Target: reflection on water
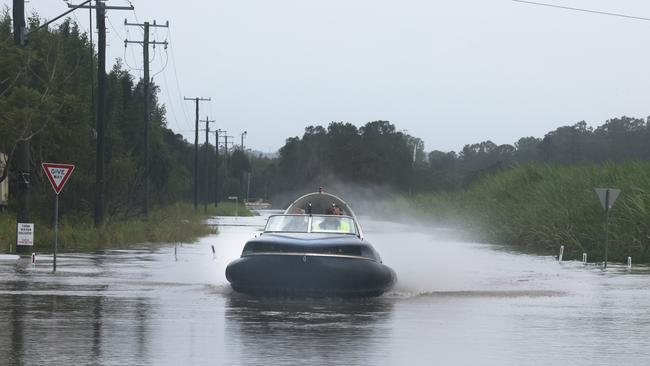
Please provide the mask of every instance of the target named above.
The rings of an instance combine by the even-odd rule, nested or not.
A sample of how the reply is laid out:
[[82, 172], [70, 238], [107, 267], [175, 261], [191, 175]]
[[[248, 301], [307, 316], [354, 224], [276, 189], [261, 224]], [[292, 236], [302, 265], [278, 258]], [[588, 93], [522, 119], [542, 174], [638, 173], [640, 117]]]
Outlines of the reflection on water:
[[[113, 350], [108, 353], [113, 353], [118, 349], [122, 352], [129, 354], [132, 360], [144, 362], [147, 358], [145, 350], [146, 343], [146, 300], [142, 299], [129, 300], [119, 299], [110, 299], [111, 306], [103, 306], [106, 299], [100, 296], [90, 297], [85, 296], [27, 295], [0, 296], [0, 308], [9, 310], [1, 312], [0, 323], [9, 325], [0, 329], [0, 358], [10, 364], [89, 364], [95, 362], [103, 363], [104, 349]], [[125, 320], [124, 313], [129, 313]]]
[[238, 355], [244, 355], [243, 363], [254, 364], [262, 360], [273, 360], [273, 364], [376, 364], [376, 358], [384, 352], [381, 340], [390, 334], [388, 323], [393, 304], [385, 299], [323, 299], [255, 298], [233, 295], [227, 301], [225, 330], [231, 337], [230, 345], [236, 349]]
[[202, 239], [199, 243], [180, 246], [175, 257], [173, 246], [156, 246], [91, 254], [71, 254], [60, 257], [56, 274], [51, 274], [51, 257], [39, 256], [36, 267], [27, 260], [0, 259], [0, 365], [66, 365], [89, 364], [113, 365], [256, 364], [291, 365], [299, 364], [486, 365], [605, 365], [618, 364], [641, 365], [650, 363], [650, 314], [644, 305], [650, 303], [649, 268], [614, 266], [606, 272], [574, 262], [558, 263], [549, 257], [538, 257], [497, 250], [493, 246], [455, 241], [436, 230], [362, 219], [366, 235], [382, 255], [384, 262], [395, 269], [399, 277], [397, 288], [381, 297], [369, 299], [256, 298], [233, 293], [223, 275], [227, 263], [238, 257], [245, 241], [257, 233], [265, 218], [215, 219], [221, 233]]

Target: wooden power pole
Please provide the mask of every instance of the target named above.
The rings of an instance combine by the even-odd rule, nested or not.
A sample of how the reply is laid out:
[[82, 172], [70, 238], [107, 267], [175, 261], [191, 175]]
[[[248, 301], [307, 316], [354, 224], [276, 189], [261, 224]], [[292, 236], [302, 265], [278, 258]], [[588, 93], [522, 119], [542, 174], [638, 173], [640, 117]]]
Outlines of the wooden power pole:
[[198, 144], [199, 122], [199, 101], [210, 101], [210, 98], [203, 98], [199, 97], [191, 98], [184, 97], [184, 100], [188, 100], [195, 101], [195, 143], [194, 172], [193, 192], [194, 198], [194, 209], [197, 210], [198, 206]]
[[94, 5], [80, 5], [67, 4], [71, 8], [87, 8], [96, 10], [96, 22], [98, 33], [98, 58], [97, 81], [96, 123], [96, 129], [97, 137], [96, 146], [95, 191], [94, 214], [94, 223], [96, 227], [100, 226], [103, 221], [105, 201], [105, 188], [104, 167], [105, 159], [104, 155], [105, 145], [105, 138], [104, 133], [106, 113], [106, 37], [105, 17], [106, 10], [133, 10], [134, 6], [106, 6], [105, 0], [97, 0]]
[[142, 41], [136, 41], [124, 40], [125, 49], [129, 43], [141, 44], [143, 48], [143, 66], [144, 72], [143, 81], [144, 113], [144, 133], [143, 152], [144, 178], [144, 192], [143, 207], [144, 213], [148, 218], [149, 204], [149, 177], [150, 167], [148, 155], [149, 135], [150, 104], [151, 98], [150, 94], [149, 59], [149, 46], [163, 45], [166, 49], [168, 44], [167, 41], [159, 42], [149, 40], [149, 33], [150, 27], [157, 27], [166, 28], [170, 25], [168, 21], [164, 25], [156, 24], [155, 20], [151, 23], [147, 22], [141, 23], [128, 23], [125, 18], [124, 26], [138, 26], [143, 28], [144, 32]]
[[[17, 208], [16, 217], [17, 223], [29, 223], [29, 204], [30, 182], [30, 148], [28, 140], [20, 139], [16, 145], [16, 160], [14, 165], [16, 168], [18, 180], [17, 188]], [[14, 43], [19, 47], [23, 47], [25, 39], [25, 27], [24, 0], [13, 0], [13, 29]], [[29, 252], [33, 248], [16, 245], [16, 252], [21, 254]]]
[[205, 122], [206, 126], [205, 131], [205, 164], [206, 168], [205, 172], [206, 176], [205, 179], [205, 183], [203, 195], [204, 201], [204, 213], [208, 214], [207, 213], [207, 208], [209, 197], [209, 173], [210, 169], [209, 160], [209, 123], [217, 122], [214, 120], [209, 120], [207, 115], [205, 120], [201, 120], [200, 122]]

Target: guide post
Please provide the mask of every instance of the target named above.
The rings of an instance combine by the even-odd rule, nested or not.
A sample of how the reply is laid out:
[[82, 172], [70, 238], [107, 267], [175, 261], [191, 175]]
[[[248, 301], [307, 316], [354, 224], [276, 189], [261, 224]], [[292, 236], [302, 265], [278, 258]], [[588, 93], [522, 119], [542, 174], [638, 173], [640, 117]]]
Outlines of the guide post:
[[42, 167], [47, 177], [50, 182], [55, 193], [55, 211], [54, 230], [53, 259], [53, 272], [56, 272], [56, 264], [58, 244], [58, 218], [59, 194], [75, 168], [76, 166], [69, 164], [42, 163]]
[[603, 207], [605, 211], [605, 222], [604, 226], [605, 236], [605, 242], [604, 263], [603, 268], [606, 269], [608, 262], [608, 235], [609, 217], [609, 213], [614, 203], [619, 195], [621, 191], [620, 189], [608, 188], [595, 188], [595, 190]]

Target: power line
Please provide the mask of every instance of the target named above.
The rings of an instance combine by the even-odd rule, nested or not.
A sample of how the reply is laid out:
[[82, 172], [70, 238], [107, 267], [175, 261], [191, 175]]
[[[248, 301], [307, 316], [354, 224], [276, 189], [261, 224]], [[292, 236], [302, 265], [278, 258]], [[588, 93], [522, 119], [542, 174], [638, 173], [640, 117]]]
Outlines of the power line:
[[[151, 76], [152, 79], [159, 74], [163, 72], [166, 68], [168, 64], [169, 59], [169, 55], [166, 49], [165, 52], [165, 60], [163, 66], [162, 64], [162, 68]], [[161, 58], [162, 60], [162, 55]]]
[[[180, 85], [176, 66], [177, 64], [174, 51], [175, 45], [171, 38], [172, 38], [171, 34], [171, 30], [168, 30], [169, 34], [170, 44], [171, 44], [170, 48], [170, 52], [172, 57], [172, 65], [174, 72], [175, 80], [177, 88], [177, 92], [180, 100], [183, 98]], [[186, 110], [186, 106], [185, 104], [181, 104], [181, 109], [185, 117], [187, 122], [189, 123], [190, 119], [189, 120], [189, 115]]]
[[565, 10], [569, 10], [590, 13], [619, 17], [638, 20], [650, 21], [650, 18], [647, 18], [629, 15], [623, 14], [600, 11], [593, 10], [587, 9], [570, 7], [552, 4], [535, 2], [523, 0], [510, 0], [516, 2], [527, 4], [542, 6], [556, 8]]
[[[167, 79], [165, 70], [166, 68], [162, 69], [162, 73], [165, 85], [165, 92], [169, 101], [169, 106], [173, 116], [175, 123], [178, 128], [182, 127], [179, 122], [176, 112], [175, 113], [174, 103], [172, 103], [172, 99], [169, 90], [171, 88]], [[184, 126], [189, 128], [188, 121], [184, 119]], [[177, 132], [190, 132], [193, 130], [181, 131], [180, 128]]]
[[[138, 77], [142, 79], [142, 73], [143, 69], [141, 68], [135, 67], [130, 65], [127, 58], [127, 48], [128, 48], [125, 44], [124, 51], [124, 61], [126, 66], [130, 69], [138, 72]], [[133, 48], [130, 48], [132, 54], [132, 58], [136, 60], [136, 57], [135, 52]], [[130, 29], [126, 28], [126, 39], [128, 39], [130, 34], [129, 30]]]
[[111, 22], [109, 17], [106, 17], [107, 20], [109, 24], [113, 30], [117, 35], [119, 40], [122, 41], [124, 41], [124, 37], [122, 37], [122, 36], [117, 29], [113, 26], [112, 22]]
[[[77, 25], [81, 28], [84, 32], [89, 33], [87, 29], [81, 24], [81, 22], [78, 17], [77, 17], [75, 12], [73, 12], [71, 13], [76, 20]], [[67, 0], [63, 0], [63, 2], [67, 3], [68, 2]]]

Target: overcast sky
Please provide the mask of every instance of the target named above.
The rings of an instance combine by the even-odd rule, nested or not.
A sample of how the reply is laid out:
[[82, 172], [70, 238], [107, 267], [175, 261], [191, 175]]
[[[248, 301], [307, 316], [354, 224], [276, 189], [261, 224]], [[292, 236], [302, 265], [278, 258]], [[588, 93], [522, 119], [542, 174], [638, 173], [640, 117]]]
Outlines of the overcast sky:
[[[287, 137], [302, 135], [305, 125], [344, 121], [360, 125], [373, 120], [388, 120], [425, 141], [426, 150], [460, 150], [464, 144], [491, 139], [496, 144], [513, 143], [521, 136], [541, 136], [553, 128], [585, 120], [591, 125], [601, 125], [606, 119], [623, 115], [645, 118], [650, 114], [650, 22], [527, 5], [506, 0], [402, 1], [368, 0], [261, 0], [171, 1], [133, 0], [135, 11], [109, 11], [109, 64], [119, 57], [135, 68], [142, 67], [141, 46], [131, 44], [125, 53], [122, 40], [128, 35], [123, 21], [170, 21], [170, 32], [159, 28], [151, 38], [171, 42], [167, 55], [158, 47], [151, 68], [152, 75], [160, 71], [168, 58], [167, 67], [153, 78], [162, 89], [160, 97], [168, 109], [168, 126], [193, 141], [194, 105], [182, 97], [211, 97], [213, 101], [200, 104], [201, 114], [217, 120], [217, 126], [235, 136], [247, 129], [246, 146], [267, 152], [279, 149]], [[643, 0], [539, 0], [560, 5], [650, 17], [650, 2]], [[67, 9], [63, 0], [31, 0], [26, 5], [27, 13], [35, 9], [42, 17], [51, 18]], [[88, 10], [75, 14], [83, 28], [88, 29]], [[131, 27], [127, 38], [140, 41], [141, 31]], [[127, 0], [109, 0], [108, 5], [127, 5]], [[12, 5], [10, 0], [0, 0], [0, 4]]]

